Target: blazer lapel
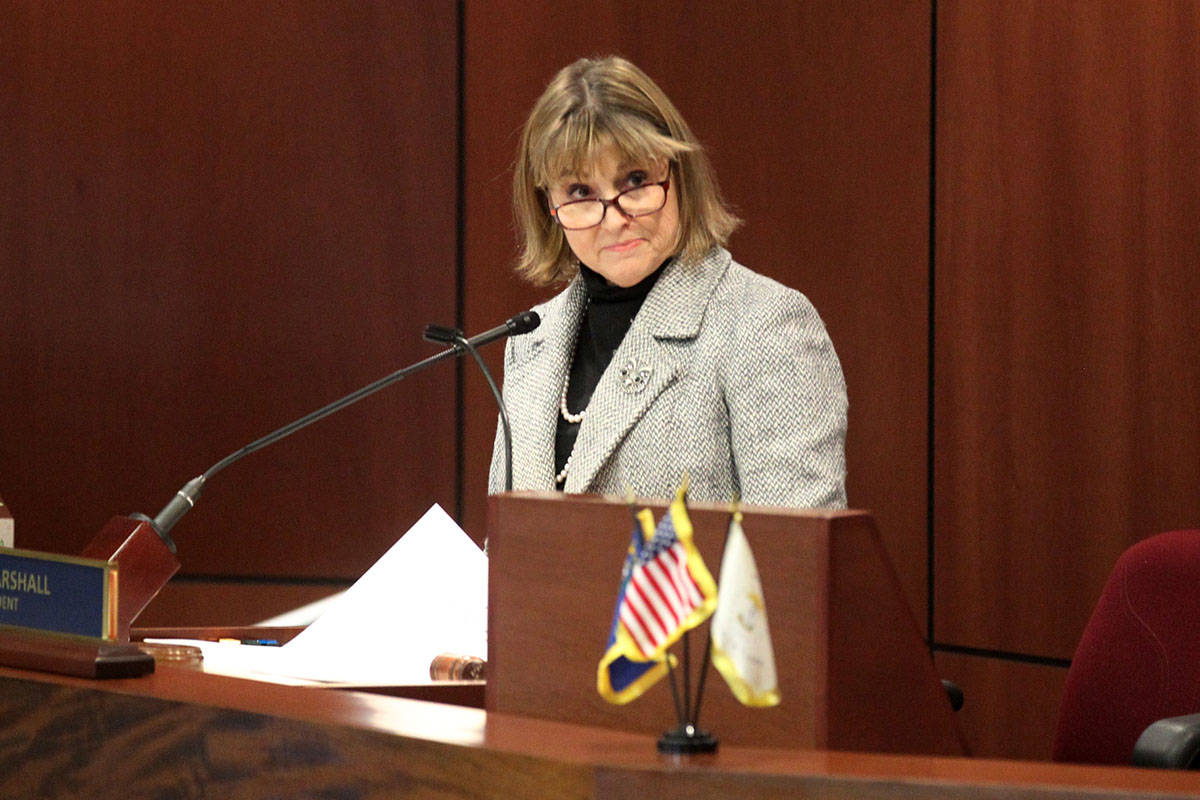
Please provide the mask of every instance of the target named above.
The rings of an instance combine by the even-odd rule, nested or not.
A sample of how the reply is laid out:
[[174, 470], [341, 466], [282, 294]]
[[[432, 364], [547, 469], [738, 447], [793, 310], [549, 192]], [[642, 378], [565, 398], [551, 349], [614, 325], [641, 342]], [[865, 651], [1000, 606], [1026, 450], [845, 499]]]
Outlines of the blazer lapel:
[[554, 489], [555, 437], [561, 388], [572, 356], [576, 333], [585, 299], [585, 292], [581, 280], [576, 278], [567, 289], [547, 304], [541, 327], [519, 339], [520, 347], [514, 347], [513, 362], [506, 370], [505, 393], [506, 404], [520, 404], [523, 412], [519, 415], [526, 423], [513, 429], [514, 486], [529, 488]]
[[696, 339], [711, 293], [730, 263], [729, 253], [717, 248], [700, 262], [688, 265], [674, 261], [669, 264], [648, 296], [592, 395], [578, 433], [571, 464], [564, 489], [568, 492], [587, 492], [601, 469], [628, 433], [655, 401], [683, 372], [688, 352], [677, 343]]

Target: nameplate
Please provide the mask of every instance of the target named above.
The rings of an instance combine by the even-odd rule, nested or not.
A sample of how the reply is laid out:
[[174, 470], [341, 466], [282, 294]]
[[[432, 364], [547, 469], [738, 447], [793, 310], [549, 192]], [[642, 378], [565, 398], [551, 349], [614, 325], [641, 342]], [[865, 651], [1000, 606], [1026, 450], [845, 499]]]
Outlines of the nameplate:
[[17, 549], [3, 548], [0, 552], [0, 625], [11, 626], [45, 632], [115, 641], [117, 626], [117, 566], [103, 561]]

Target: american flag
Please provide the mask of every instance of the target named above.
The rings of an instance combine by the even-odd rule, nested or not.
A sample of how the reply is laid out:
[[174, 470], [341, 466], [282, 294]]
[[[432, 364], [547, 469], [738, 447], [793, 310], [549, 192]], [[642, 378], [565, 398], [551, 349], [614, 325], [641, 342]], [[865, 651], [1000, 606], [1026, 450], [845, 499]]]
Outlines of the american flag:
[[669, 660], [665, 650], [687, 631], [699, 625], [712, 614], [717, 602], [716, 586], [701, 556], [692, 543], [692, 528], [685, 505], [686, 483], [680, 489], [660, 523], [655, 527], [651, 512], [645, 508], [635, 514], [637, 521], [623, 567], [621, 585], [614, 610], [608, 645], [598, 667], [597, 686], [599, 693], [610, 702], [624, 704], [634, 700], [667, 673]]
[[644, 509], [635, 514], [635, 524], [630, 545], [622, 568], [621, 586], [614, 611], [607, 648], [598, 668], [597, 687], [600, 695], [611, 703], [625, 704], [635, 699], [667, 673], [668, 665], [666, 658], [633, 661], [629, 656], [637, 656], [640, 652], [625, 627], [620, 621], [620, 612], [634, 566], [647, 539], [653, 537], [654, 523], [650, 510]]
[[659, 523], [652, 538], [642, 544], [632, 561], [632, 566], [619, 611], [619, 618], [629, 633], [641, 657], [647, 659], [657, 656], [667, 646], [673, 643], [695, 612], [706, 605], [706, 593], [689, 568], [689, 552], [677, 534], [672, 514], [667, 512]]

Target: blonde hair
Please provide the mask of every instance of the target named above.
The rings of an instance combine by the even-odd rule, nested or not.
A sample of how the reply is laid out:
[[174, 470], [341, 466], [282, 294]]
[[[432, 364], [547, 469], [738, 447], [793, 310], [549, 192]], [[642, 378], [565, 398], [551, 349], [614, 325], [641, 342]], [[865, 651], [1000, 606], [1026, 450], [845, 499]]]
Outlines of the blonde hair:
[[711, 163], [684, 120], [660, 88], [642, 70], [623, 58], [612, 56], [600, 59], [581, 59], [559, 71], [536, 103], [524, 127], [514, 173], [513, 202], [520, 247], [517, 271], [537, 286], [570, 280], [579, 271], [560, 226], [549, 214], [548, 186], [564, 174], [583, 174], [604, 148], [614, 145], [623, 160], [669, 162], [672, 188], [679, 204], [680, 222], [676, 254], [685, 261], [696, 260], [718, 245], [724, 246], [740, 222], [721, 198]]

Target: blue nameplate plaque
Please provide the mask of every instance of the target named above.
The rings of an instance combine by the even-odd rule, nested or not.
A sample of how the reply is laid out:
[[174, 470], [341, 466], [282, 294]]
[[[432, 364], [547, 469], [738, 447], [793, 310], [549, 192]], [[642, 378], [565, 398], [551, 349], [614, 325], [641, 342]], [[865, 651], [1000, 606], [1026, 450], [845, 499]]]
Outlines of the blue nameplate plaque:
[[0, 625], [51, 633], [114, 641], [117, 634], [117, 565], [104, 561], [0, 547]]

